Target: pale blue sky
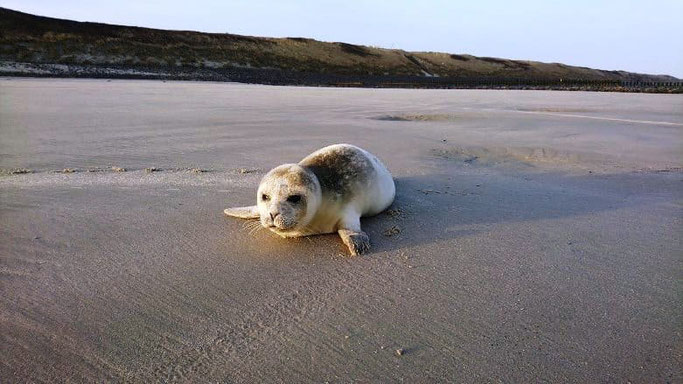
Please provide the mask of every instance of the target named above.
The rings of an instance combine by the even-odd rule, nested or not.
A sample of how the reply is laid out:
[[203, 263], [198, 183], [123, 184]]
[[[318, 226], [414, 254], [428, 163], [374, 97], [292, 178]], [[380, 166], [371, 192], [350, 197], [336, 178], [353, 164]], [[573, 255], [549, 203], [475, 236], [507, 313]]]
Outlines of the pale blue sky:
[[657, 74], [670, 74], [683, 79], [683, 0], [659, 0], [637, 1], [623, 0], [511, 1], [439, 1], [419, 0], [336, 1], [314, 0], [287, 1], [267, 0], [229, 1], [196, 0], [192, 1], [162, 0], [139, 1], [131, 0], [105, 1], [51, 0], [0, 0], [0, 6], [41, 15], [78, 20], [171, 29], [179, 29], [278, 37], [308, 37], [326, 41], [337, 41], [417, 51], [437, 51], [571, 64], [611, 70], [616, 69]]

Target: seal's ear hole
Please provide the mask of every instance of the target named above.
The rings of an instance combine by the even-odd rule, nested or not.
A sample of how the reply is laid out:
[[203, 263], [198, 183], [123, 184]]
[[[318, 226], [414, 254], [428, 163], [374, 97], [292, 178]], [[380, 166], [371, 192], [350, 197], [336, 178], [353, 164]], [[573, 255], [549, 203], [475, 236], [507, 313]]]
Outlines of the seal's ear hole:
[[288, 202], [293, 203], [295, 204], [300, 202], [302, 200], [302, 196], [300, 195], [292, 195], [287, 198], [287, 200]]

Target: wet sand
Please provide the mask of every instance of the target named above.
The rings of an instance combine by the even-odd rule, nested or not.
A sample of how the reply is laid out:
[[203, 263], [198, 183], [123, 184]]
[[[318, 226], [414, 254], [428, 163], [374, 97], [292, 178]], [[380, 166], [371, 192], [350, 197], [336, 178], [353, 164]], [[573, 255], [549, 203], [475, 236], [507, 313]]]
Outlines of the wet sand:
[[[0, 79], [0, 376], [3, 382], [50, 381], [391, 382], [682, 382], [683, 172], [683, 95], [659, 95], [521, 91], [325, 89], [213, 83], [141, 81]], [[368, 255], [350, 258], [336, 235], [286, 241], [222, 215], [224, 207], [251, 204], [259, 180], [267, 169], [284, 162], [295, 162], [319, 147], [338, 142], [357, 144], [379, 156], [397, 179], [397, 199], [391, 211], [362, 221], [374, 247]]]

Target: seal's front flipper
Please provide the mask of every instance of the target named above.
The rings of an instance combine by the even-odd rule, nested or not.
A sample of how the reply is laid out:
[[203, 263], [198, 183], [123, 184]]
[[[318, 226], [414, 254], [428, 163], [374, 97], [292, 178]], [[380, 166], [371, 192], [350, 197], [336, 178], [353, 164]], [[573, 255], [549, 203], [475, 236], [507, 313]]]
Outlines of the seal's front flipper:
[[355, 231], [347, 229], [339, 229], [338, 233], [342, 240], [347, 246], [351, 254], [355, 256], [362, 254], [369, 250], [370, 246], [370, 241], [368, 236], [365, 232], [361, 231]]
[[224, 212], [226, 215], [245, 219], [256, 219], [260, 217], [260, 215], [257, 206], [249, 206], [245, 207], [237, 207], [225, 209]]

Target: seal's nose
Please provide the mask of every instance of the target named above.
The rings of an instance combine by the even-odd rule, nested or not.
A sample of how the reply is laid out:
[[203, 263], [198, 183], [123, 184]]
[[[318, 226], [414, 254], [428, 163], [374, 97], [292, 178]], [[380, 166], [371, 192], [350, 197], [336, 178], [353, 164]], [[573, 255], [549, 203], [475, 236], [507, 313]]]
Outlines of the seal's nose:
[[276, 220], [275, 219], [279, 214], [280, 213], [269, 213], [270, 216], [272, 221]]

